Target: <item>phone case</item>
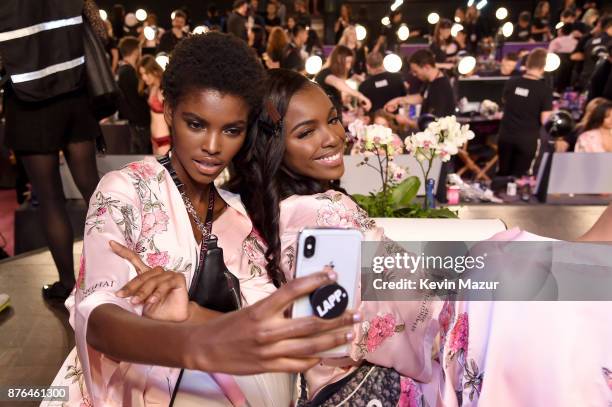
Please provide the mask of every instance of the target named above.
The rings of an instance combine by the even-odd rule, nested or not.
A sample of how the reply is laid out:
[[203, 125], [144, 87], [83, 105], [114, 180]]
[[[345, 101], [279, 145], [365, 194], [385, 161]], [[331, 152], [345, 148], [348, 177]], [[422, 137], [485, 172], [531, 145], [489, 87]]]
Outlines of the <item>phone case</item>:
[[[347, 291], [349, 297], [347, 309], [355, 309], [356, 295], [359, 285], [361, 261], [361, 248], [362, 236], [361, 232], [355, 229], [323, 228], [309, 228], [301, 231], [298, 238], [295, 278], [298, 278], [322, 271], [326, 265], [332, 265], [338, 276], [337, 283]], [[292, 317], [297, 318], [315, 315], [308, 296], [296, 300], [293, 306]], [[349, 345], [345, 345], [320, 353], [319, 356], [332, 357], [343, 357], [349, 354]], [[310, 257], [305, 257], [305, 240], [312, 235], [315, 239], [314, 254]]]

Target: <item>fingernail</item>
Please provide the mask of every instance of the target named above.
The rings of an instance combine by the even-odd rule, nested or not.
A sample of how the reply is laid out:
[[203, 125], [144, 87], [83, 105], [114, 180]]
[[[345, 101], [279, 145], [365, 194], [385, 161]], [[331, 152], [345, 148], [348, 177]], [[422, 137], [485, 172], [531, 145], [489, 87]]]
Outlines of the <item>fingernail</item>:
[[346, 337], [345, 335], [347, 341], [352, 341], [354, 337], [354, 333], [351, 331], [350, 331], [346, 333]]
[[360, 322], [362, 319], [362, 317], [360, 313], [356, 313], [354, 314], [353, 315], [353, 322]]
[[333, 270], [331, 269], [327, 271], [327, 275], [329, 279], [329, 280], [334, 281], [338, 280], [337, 279], [337, 273]]
[[124, 297], [125, 296], [125, 292], [124, 290], [120, 290], [116, 292], [116, 296], [120, 297]]
[[158, 301], [157, 297], [153, 296], [151, 297], [146, 301], [150, 304], [152, 304]]
[[138, 304], [140, 302], [140, 298], [138, 297], [132, 297], [131, 302], [133, 304]]

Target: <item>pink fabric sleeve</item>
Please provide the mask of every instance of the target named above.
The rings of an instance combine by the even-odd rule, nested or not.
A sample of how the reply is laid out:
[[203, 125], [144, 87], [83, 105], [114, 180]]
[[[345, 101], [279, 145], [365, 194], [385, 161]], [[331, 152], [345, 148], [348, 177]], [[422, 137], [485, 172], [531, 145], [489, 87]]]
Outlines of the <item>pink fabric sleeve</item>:
[[[363, 316], [364, 322], [356, 325], [351, 357], [355, 360], [365, 359], [374, 364], [393, 368], [401, 374], [419, 381], [430, 381], [432, 373], [432, 346], [439, 329], [437, 317], [443, 306], [441, 301], [359, 301], [359, 309]], [[288, 278], [292, 278], [294, 265], [295, 250], [297, 235], [300, 229], [307, 227], [335, 227], [356, 228], [363, 232], [365, 241], [381, 241], [381, 250], [384, 241], [390, 242], [384, 235], [383, 229], [376, 226], [374, 221], [349, 197], [336, 191], [327, 191], [326, 193], [309, 196], [295, 196], [288, 199], [281, 204], [281, 237], [283, 266]]]
[[591, 152], [589, 153], [598, 152], [603, 152], [605, 151], [602, 144], [600, 134], [598, 130], [591, 130], [581, 134], [578, 138], [575, 147], [575, 152]]
[[[76, 347], [83, 369], [86, 384], [90, 394], [90, 401], [95, 405], [107, 405], [110, 389], [118, 386], [110, 382], [120, 381], [129, 369], [129, 364], [117, 363], [89, 346], [86, 339], [89, 316], [96, 307], [103, 304], [113, 304], [135, 314], [142, 315], [142, 306], [133, 306], [128, 300], [117, 297], [115, 293], [130, 280], [136, 276], [135, 270], [129, 263], [113, 253], [109, 246], [109, 241], [114, 240], [133, 249], [140, 226], [139, 200], [135, 190], [125, 175], [117, 170], [106, 175], [100, 182], [91, 199], [85, 226], [83, 248], [77, 286], [73, 295], [66, 303], [70, 313], [70, 322], [75, 330]], [[146, 376], [141, 379], [144, 388]], [[122, 334], [109, 331], [109, 335]], [[110, 399], [116, 398], [110, 393]], [[122, 395], [116, 395], [120, 401]], [[121, 370], [120, 365], [126, 365]]]

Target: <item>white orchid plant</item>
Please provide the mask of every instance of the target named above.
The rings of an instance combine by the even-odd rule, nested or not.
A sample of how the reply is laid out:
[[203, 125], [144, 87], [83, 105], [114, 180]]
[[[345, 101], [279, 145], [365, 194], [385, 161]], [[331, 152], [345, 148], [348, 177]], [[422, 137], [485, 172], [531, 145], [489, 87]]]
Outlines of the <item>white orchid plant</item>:
[[[377, 192], [373, 192], [368, 195], [354, 194], [353, 198], [373, 217], [454, 217], [454, 213], [446, 209], [424, 209], [419, 205], [413, 202], [420, 187], [421, 182], [417, 176], [408, 176], [406, 169], [394, 162], [395, 157], [404, 152], [404, 144], [399, 137], [388, 127], [376, 124], [366, 125], [359, 119], [349, 125], [350, 140], [353, 144], [351, 153], [363, 155], [363, 160], [358, 164], [370, 167], [379, 173], [381, 181], [381, 189]], [[424, 154], [428, 151], [420, 149]]]
[[[407, 153], [414, 156], [419, 164], [422, 172], [424, 182], [428, 180], [433, 163], [436, 158], [443, 162], [449, 161], [453, 155], [456, 155], [461, 147], [469, 140], [474, 139], [474, 133], [469, 129], [469, 125], [462, 125], [457, 121], [455, 116], [446, 116], [431, 122], [424, 131], [419, 132], [407, 137], [404, 141]], [[428, 206], [427, 200], [424, 205]]]

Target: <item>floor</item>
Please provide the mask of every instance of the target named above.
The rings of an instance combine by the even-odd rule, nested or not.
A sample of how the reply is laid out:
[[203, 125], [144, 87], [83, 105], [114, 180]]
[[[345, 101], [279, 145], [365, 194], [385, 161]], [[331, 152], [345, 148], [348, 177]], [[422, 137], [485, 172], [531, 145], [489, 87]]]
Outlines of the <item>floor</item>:
[[[73, 333], [67, 321], [67, 314], [62, 305], [51, 306], [42, 300], [40, 290], [43, 284], [55, 281], [56, 272], [48, 250], [36, 253], [24, 255], [0, 262], [0, 291], [9, 294], [12, 298], [12, 307], [0, 314], [0, 387], [8, 385], [49, 385], [67, 354], [74, 345]], [[606, 206], [560, 206], [538, 205], [534, 206], [484, 205], [464, 206], [460, 211], [460, 218], [500, 218], [510, 227], [517, 226], [535, 233], [560, 239], [572, 240], [587, 230], [604, 210]], [[75, 264], [83, 243], [77, 242], [75, 246]]]

